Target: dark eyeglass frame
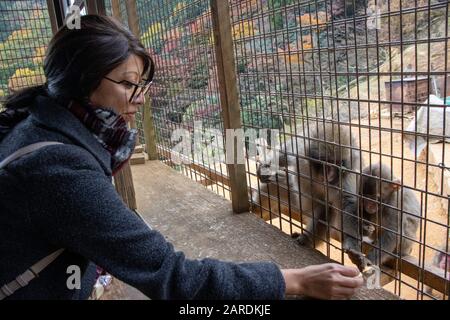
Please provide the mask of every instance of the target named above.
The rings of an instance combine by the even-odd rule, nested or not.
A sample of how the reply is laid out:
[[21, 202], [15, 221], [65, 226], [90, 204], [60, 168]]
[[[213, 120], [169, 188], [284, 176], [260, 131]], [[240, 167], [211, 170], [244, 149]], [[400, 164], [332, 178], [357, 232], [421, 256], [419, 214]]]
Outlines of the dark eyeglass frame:
[[[133, 92], [129, 100], [130, 104], [133, 101], [134, 97], [143, 94], [145, 95], [148, 91], [152, 83], [152, 79], [148, 80], [143, 78], [143, 82], [142, 82], [138, 84], [131, 82], [127, 80], [117, 81], [108, 77], [104, 76], [104, 78], [117, 84], [125, 84], [132, 85], [134, 88]], [[137, 95], [135, 94], [139, 91], [137, 90], [140, 89], [139, 93]]]

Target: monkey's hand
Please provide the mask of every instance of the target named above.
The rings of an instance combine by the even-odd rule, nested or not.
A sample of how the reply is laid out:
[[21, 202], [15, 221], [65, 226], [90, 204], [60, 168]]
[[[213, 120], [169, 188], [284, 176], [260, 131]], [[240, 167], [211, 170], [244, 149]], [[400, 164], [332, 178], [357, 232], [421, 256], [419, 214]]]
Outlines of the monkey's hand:
[[364, 256], [364, 254], [359, 251], [352, 249], [346, 249], [345, 252], [348, 256], [352, 262], [352, 263], [356, 265], [360, 271], [361, 272], [367, 267], [372, 265], [372, 262]]
[[310, 239], [306, 234], [301, 234], [296, 232], [292, 234], [292, 238], [294, 238], [299, 245], [306, 246], [312, 246], [312, 243]]

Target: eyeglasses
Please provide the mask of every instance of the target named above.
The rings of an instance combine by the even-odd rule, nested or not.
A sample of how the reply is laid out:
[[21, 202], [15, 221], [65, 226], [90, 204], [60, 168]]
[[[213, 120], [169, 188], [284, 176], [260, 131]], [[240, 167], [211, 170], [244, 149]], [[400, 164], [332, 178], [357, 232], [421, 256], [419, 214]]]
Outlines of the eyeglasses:
[[126, 80], [118, 81], [117, 81], [105, 76], [104, 78], [117, 84], [121, 84], [122, 85], [126, 87], [124, 88], [130, 89], [134, 88], [132, 95], [130, 97], [129, 102], [131, 103], [136, 96], [140, 96], [141, 94], [145, 95], [148, 91], [152, 82], [152, 80], [148, 80], [144, 79], [141, 83], [137, 84], [134, 83]]

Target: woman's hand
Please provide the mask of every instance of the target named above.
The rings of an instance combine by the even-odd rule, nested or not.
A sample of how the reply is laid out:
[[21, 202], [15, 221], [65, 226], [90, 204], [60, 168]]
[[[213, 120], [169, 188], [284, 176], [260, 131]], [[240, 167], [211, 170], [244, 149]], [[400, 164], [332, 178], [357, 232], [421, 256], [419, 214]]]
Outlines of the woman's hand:
[[281, 270], [285, 280], [286, 286], [286, 295], [303, 295], [320, 299], [345, 299], [349, 298], [355, 294], [358, 288], [362, 286], [364, 282], [362, 276], [357, 268], [345, 266], [334, 263], [326, 263], [328, 264], [314, 265], [299, 269], [285, 269]]

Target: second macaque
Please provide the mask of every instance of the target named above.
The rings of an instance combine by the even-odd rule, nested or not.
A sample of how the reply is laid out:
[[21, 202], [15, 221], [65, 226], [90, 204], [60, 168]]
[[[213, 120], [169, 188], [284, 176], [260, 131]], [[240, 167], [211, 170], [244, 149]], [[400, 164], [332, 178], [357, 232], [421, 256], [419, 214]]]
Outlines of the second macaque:
[[363, 171], [362, 184], [362, 193], [363, 231], [364, 240], [372, 244], [375, 247], [370, 249], [367, 255], [367, 259], [372, 263], [377, 265], [384, 264], [397, 256], [405, 256], [411, 253], [419, 224], [421, 214], [420, 205], [412, 191], [407, 188], [401, 188], [400, 181], [393, 176], [389, 167], [378, 164], [366, 167]]

